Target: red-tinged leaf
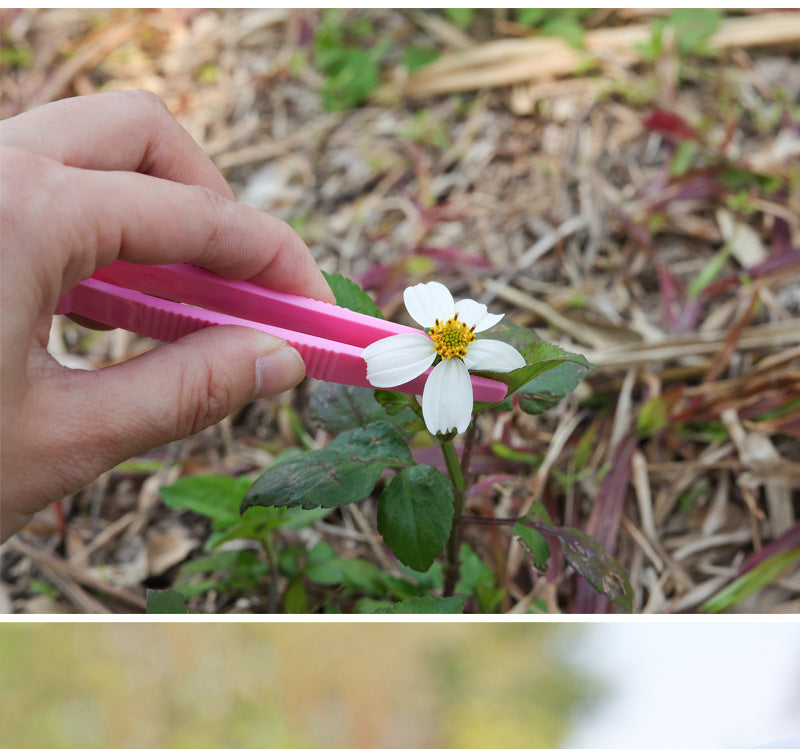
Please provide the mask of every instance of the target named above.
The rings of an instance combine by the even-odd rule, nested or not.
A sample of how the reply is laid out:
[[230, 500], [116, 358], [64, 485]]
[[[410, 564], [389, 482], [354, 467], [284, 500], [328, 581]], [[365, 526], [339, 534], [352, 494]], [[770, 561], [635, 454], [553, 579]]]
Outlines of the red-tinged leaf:
[[402, 297], [403, 291], [409, 284], [409, 274], [401, 259], [389, 264], [376, 263], [370, 266], [360, 278], [360, 284], [363, 289], [373, 292], [376, 304], [381, 308], [386, 307], [395, 308], [398, 304], [402, 304]]
[[685, 292], [673, 275], [666, 264], [662, 262], [657, 262], [657, 272], [660, 291], [660, 300], [661, 312], [665, 327], [672, 333], [683, 333], [693, 330], [696, 326], [699, 315], [702, 309], [702, 303], [699, 298], [687, 300]]
[[486, 258], [476, 253], [468, 252], [456, 245], [438, 247], [422, 245], [395, 256], [391, 263], [375, 263], [369, 266], [359, 279], [362, 288], [374, 292], [378, 306], [382, 306], [402, 296], [402, 290], [410, 284], [410, 277], [419, 274], [411, 267], [415, 264], [426, 263], [431, 272], [446, 273], [468, 269], [475, 275], [485, 275], [495, 270], [494, 265]]
[[793, 439], [800, 440], [800, 414], [787, 414], [786, 416], [768, 422], [772, 430], [777, 433], [783, 434]]
[[774, 253], [764, 261], [748, 269], [748, 275], [755, 278], [785, 270], [795, 270], [800, 264], [800, 247], [789, 249], [779, 253]]
[[[782, 218], [775, 218], [772, 234], [772, 254], [777, 255], [792, 251], [792, 231], [788, 222]], [[794, 248], [799, 251], [800, 248]]]
[[499, 485], [520, 483], [522, 480], [518, 474], [502, 473], [493, 473], [478, 480], [467, 490], [467, 497], [470, 498], [478, 497], [482, 495], [494, 495], [497, 491], [496, 487]]
[[645, 250], [653, 257], [656, 251], [651, 233], [644, 227], [633, 220], [625, 211], [619, 210], [616, 214], [628, 235], [633, 239]]
[[684, 295], [683, 291], [665, 263], [661, 262], [657, 264], [657, 274], [660, 291], [660, 304], [662, 316], [666, 327], [671, 331], [676, 327], [678, 312], [682, 306], [684, 299]]
[[493, 264], [486, 258], [480, 255], [468, 252], [459, 246], [451, 245], [452, 246], [438, 247], [420, 246], [415, 249], [413, 254], [427, 257], [433, 260], [438, 270], [445, 271], [467, 267], [477, 271], [490, 271], [494, 269]]
[[[630, 614], [632, 607], [633, 590], [627, 574], [621, 564], [607, 553], [595, 539], [577, 528], [552, 526], [540, 519], [529, 518], [517, 525], [528, 525], [534, 528], [548, 540], [555, 539], [560, 543], [561, 551], [568, 564], [581, 576], [580, 581], [583, 585], [591, 586], [598, 596], [604, 596], [603, 601], [611, 600]], [[552, 556], [554, 550], [553, 545], [547, 543]], [[599, 608], [601, 614], [605, 609], [605, 605]], [[549, 580], [549, 568], [547, 575]]]
[[[630, 436], [617, 446], [611, 459], [612, 467], [604, 478], [587, 525], [587, 533], [612, 557], [615, 551], [624, 502], [630, 482], [631, 460], [638, 441], [635, 436]], [[576, 603], [576, 613], [607, 613], [608, 598], [598, 593], [595, 587], [589, 585], [584, 578], [577, 582]]]
[[719, 170], [715, 168], [689, 170], [681, 176], [670, 180], [666, 194], [652, 204], [652, 210], [664, 210], [670, 203], [711, 199], [720, 196], [724, 191], [718, 180]]
[[689, 140], [700, 141], [698, 133], [679, 115], [661, 110], [657, 110], [643, 119], [643, 125], [648, 129], [674, 141], [685, 140]]

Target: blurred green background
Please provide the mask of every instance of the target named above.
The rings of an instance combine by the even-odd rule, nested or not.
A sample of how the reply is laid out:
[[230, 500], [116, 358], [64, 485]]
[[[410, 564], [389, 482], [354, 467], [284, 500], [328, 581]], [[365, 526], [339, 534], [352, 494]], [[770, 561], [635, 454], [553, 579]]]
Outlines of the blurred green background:
[[68, 747], [163, 748], [247, 747], [290, 748], [343, 747], [368, 748], [433, 747], [553, 749], [563, 742], [573, 713], [596, 700], [600, 689], [568, 664], [567, 652], [581, 639], [581, 625], [362, 623], [220, 623], [74, 624], [5, 623], [0, 631], [0, 744], [9, 749], [59, 749]]

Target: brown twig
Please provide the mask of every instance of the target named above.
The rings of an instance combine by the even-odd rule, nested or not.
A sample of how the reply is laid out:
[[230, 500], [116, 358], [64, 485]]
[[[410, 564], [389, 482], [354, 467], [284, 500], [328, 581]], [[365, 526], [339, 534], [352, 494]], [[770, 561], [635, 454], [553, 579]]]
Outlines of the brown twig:
[[[36, 564], [51, 571], [60, 576], [71, 579], [83, 586], [96, 590], [121, 601], [139, 611], [146, 611], [146, 601], [143, 597], [123, 588], [119, 588], [98, 580], [64, 560], [54, 557], [39, 550], [15, 536], [9, 539], [6, 543], [13, 550], [28, 557]], [[105, 613], [109, 610], [103, 607], [103, 611], [91, 611], [88, 613]]]

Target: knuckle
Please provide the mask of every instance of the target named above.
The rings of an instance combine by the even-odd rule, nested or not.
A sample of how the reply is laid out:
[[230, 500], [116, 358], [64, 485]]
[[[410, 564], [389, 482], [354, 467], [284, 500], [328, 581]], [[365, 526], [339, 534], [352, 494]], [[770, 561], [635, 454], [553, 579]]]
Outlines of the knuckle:
[[159, 118], [166, 114], [170, 114], [167, 106], [163, 99], [152, 91], [141, 89], [137, 89], [120, 92], [116, 94], [131, 102], [132, 105], [140, 106], [151, 114], [154, 118]]
[[201, 222], [197, 227], [201, 234], [202, 243], [208, 254], [209, 258], [215, 257], [223, 242], [226, 233], [225, 228], [228, 223], [228, 218], [231, 207], [231, 202], [215, 191], [200, 185], [193, 185], [188, 188], [193, 190], [201, 206], [201, 210], [197, 212]]
[[37, 154], [10, 146], [0, 148], [0, 171], [9, 178], [0, 180], [0, 216], [4, 230], [8, 234], [9, 242], [16, 241], [24, 245], [41, 244], [53, 244], [57, 247], [80, 248], [89, 240], [88, 227], [72, 219], [64, 194], [74, 189], [69, 168]]
[[175, 418], [175, 439], [194, 434], [224, 418], [232, 409], [235, 398], [235, 388], [232, 381], [214, 368], [213, 364], [202, 357], [193, 358], [191, 365], [185, 365], [181, 373], [180, 386], [177, 399]]

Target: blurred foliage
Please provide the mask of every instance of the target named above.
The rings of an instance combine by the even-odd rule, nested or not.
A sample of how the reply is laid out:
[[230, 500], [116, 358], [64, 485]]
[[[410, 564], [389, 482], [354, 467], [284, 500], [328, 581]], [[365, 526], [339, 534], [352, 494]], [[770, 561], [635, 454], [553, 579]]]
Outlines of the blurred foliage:
[[[313, 64], [324, 78], [320, 91], [324, 108], [328, 111], [346, 111], [365, 103], [378, 87], [392, 57], [409, 71], [413, 71], [435, 60], [440, 53], [433, 39], [420, 44], [409, 41], [397, 41], [376, 27], [376, 13], [363, 9], [324, 9], [321, 14], [313, 38]], [[521, 9], [512, 12], [516, 22], [522, 28], [528, 28], [535, 33], [559, 37], [578, 50], [584, 47], [584, 25], [593, 9], [561, 8]], [[440, 11], [426, 10], [421, 12], [441, 15], [450, 23], [469, 34], [475, 29], [493, 28], [493, 11], [485, 9], [446, 8]]]
[[654, 19], [651, 24], [652, 34], [650, 41], [639, 47], [645, 61], [653, 62], [664, 53], [667, 43], [674, 40], [678, 51], [681, 55], [709, 55], [707, 44], [709, 39], [717, 30], [724, 17], [724, 13], [718, 9], [683, 8], [674, 10], [665, 17]]
[[800, 558], [800, 548], [793, 548], [771, 555], [758, 565], [735, 579], [703, 604], [701, 611], [709, 614], [722, 613], [757, 592], [770, 583], [792, 564]]
[[519, 24], [539, 29], [545, 34], [559, 37], [575, 48], [580, 49], [584, 47], [584, 30], [583, 21], [592, 13], [594, 9], [574, 8], [525, 8], [516, 11], [516, 19]]
[[343, 111], [355, 107], [364, 102], [380, 83], [381, 62], [392, 45], [391, 39], [382, 39], [374, 45], [371, 41], [376, 34], [373, 22], [366, 14], [344, 15], [339, 9], [326, 9], [322, 14], [313, 42], [314, 64], [326, 76], [321, 91], [323, 105], [327, 111]]
[[577, 626], [402, 624], [327, 624], [324, 628], [310, 624], [162, 624], [122, 625], [68, 624], [6, 624], [0, 644], [0, 718], [5, 748], [54, 749], [108, 747], [152, 747], [166, 749], [236, 747], [312, 748], [316, 747], [368, 749], [401, 744], [420, 748], [501, 746], [509, 748], [554, 749], [565, 736], [575, 711], [601, 692], [565, 662], [565, 653], [574, 647], [581, 628]]

